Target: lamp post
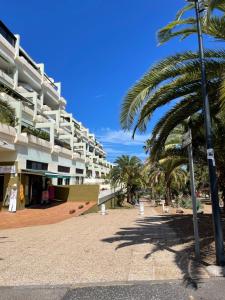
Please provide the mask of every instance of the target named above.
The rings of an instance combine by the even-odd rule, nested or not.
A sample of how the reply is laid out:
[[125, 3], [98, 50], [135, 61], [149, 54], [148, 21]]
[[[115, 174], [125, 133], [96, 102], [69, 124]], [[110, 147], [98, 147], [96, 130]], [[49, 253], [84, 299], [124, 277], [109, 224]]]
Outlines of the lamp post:
[[204, 52], [203, 43], [201, 23], [200, 19], [201, 13], [204, 9], [204, 4], [202, 0], [186, 0], [189, 2], [194, 2], [195, 4], [196, 19], [198, 36], [199, 52], [201, 71], [202, 94], [203, 102], [203, 109], [205, 130], [207, 153], [208, 168], [209, 172], [210, 188], [212, 207], [213, 220], [214, 228], [214, 233], [216, 253], [216, 261], [218, 265], [223, 266], [225, 265], [225, 261], [223, 239], [223, 234], [221, 222], [219, 202], [218, 191], [218, 186], [214, 153], [212, 137], [212, 130], [209, 104], [207, 88], [207, 83], [206, 72]]

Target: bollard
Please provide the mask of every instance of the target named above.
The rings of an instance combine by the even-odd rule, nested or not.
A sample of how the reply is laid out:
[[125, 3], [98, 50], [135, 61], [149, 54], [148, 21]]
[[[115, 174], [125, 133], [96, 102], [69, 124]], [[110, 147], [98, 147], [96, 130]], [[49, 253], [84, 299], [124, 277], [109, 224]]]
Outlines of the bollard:
[[106, 213], [106, 209], [105, 204], [101, 204], [101, 215], [105, 215]]
[[140, 203], [139, 206], [139, 213], [140, 215], [144, 215], [144, 203]]
[[165, 210], [165, 200], [161, 200], [160, 202], [162, 206], [162, 211], [164, 214]]

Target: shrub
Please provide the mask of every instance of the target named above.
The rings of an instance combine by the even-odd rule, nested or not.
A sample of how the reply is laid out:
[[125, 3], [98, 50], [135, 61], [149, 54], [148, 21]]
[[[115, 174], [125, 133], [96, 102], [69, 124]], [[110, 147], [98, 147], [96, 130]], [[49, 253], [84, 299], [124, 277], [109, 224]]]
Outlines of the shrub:
[[84, 204], [88, 205], [90, 202], [89, 201]]
[[76, 212], [76, 210], [75, 209], [71, 209], [69, 212], [69, 214], [72, 214]]
[[[178, 203], [180, 207], [184, 208], [185, 209], [192, 209], [192, 199], [190, 198], [183, 198], [181, 199], [180, 199]], [[201, 208], [202, 210], [202, 203], [198, 200], [196, 202], [197, 210], [198, 212]]]
[[81, 209], [85, 206], [81, 205], [77, 208]]
[[1, 123], [14, 127], [18, 121], [15, 116], [15, 110], [6, 102], [2, 100], [0, 100], [0, 117]]
[[22, 130], [22, 132], [27, 132], [25, 133], [30, 134], [37, 137], [42, 139], [48, 141], [50, 140], [50, 136], [48, 132], [43, 131], [43, 130], [30, 127], [24, 127]]
[[125, 195], [123, 193], [119, 192], [118, 191], [116, 195], [117, 205], [121, 207], [123, 206], [123, 203], [125, 199]]

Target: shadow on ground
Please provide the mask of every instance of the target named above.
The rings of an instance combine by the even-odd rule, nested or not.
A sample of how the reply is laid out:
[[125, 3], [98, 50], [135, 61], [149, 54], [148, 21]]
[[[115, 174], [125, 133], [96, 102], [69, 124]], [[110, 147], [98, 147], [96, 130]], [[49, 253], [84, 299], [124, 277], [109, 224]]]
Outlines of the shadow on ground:
[[65, 203], [67, 201], [54, 200], [49, 201], [48, 203], [44, 204], [33, 204], [29, 206], [25, 207], [28, 209], [38, 209], [42, 210], [43, 209], [47, 209], [53, 207], [58, 206]]
[[[214, 247], [213, 243], [214, 239], [213, 235], [212, 218], [211, 214], [199, 215], [199, 232], [200, 238], [201, 258], [199, 262], [194, 261], [194, 243], [193, 230], [192, 215], [167, 215], [152, 217], [147, 217], [136, 220], [136, 227], [122, 228], [114, 236], [101, 240], [104, 242], [110, 243], [117, 242], [116, 250], [136, 244], [149, 244], [153, 245], [150, 252], [146, 253], [144, 258], [147, 259], [154, 253], [161, 250], [166, 250], [175, 254], [175, 262], [176, 264], [182, 272], [183, 276], [183, 281], [185, 285], [196, 289], [197, 285], [201, 278], [202, 271], [202, 267], [211, 264], [215, 263], [214, 251]], [[183, 245], [182, 250], [177, 250], [176, 246]], [[171, 230], [171, 227], [174, 231], [174, 234]]]

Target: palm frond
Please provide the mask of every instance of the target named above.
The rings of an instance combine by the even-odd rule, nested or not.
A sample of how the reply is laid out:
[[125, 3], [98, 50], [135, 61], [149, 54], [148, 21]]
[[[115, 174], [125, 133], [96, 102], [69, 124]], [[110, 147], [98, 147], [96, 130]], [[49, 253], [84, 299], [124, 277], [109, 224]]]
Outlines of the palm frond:
[[[175, 78], [184, 74], [185, 72], [190, 74], [194, 74], [199, 68], [198, 53], [189, 51], [177, 55], [171, 56], [167, 58], [160, 62], [152, 68], [144, 75], [142, 79], [134, 85], [134, 87], [129, 90], [123, 102], [121, 110], [120, 121], [122, 128], [128, 130], [132, 127], [135, 119], [139, 113], [142, 108], [151, 97], [151, 93], [160, 84], [164, 81]], [[216, 70], [215, 65], [216, 63], [223, 64], [225, 60], [225, 50], [212, 51], [214, 50], [206, 50], [205, 52], [207, 68], [212, 69]], [[212, 65], [212, 68], [209, 66]]]

